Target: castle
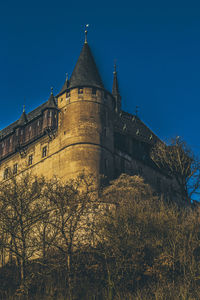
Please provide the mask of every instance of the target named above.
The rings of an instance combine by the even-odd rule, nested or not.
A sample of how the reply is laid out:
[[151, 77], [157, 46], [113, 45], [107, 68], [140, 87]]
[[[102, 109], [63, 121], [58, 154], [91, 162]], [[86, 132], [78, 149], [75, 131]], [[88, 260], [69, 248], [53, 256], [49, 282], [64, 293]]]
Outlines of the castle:
[[54, 96], [52, 91], [48, 100], [28, 114], [24, 111], [19, 119], [7, 127], [0, 131], [0, 181], [9, 180], [10, 174], [20, 174], [27, 170], [31, 170], [32, 174], [43, 175], [50, 180], [54, 175], [64, 180], [77, 176], [81, 172], [93, 173], [97, 179], [101, 173], [109, 179], [117, 178], [121, 173], [136, 174], [142, 175], [148, 182], [158, 190], [166, 192], [171, 188], [172, 180], [156, 167], [150, 157], [150, 149], [159, 139], [137, 116], [126, 112], [121, 109], [121, 97], [118, 85], [117, 72], [115, 67], [113, 82], [112, 93], [105, 89], [87, 41], [87, 31], [86, 39], [70, 79], [67, 78], [59, 94]]

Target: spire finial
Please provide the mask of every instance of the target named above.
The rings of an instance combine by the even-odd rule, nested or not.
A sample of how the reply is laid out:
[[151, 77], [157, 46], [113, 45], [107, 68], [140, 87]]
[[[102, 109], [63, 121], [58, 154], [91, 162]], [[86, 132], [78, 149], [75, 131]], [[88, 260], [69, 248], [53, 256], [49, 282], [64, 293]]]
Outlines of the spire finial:
[[116, 60], [114, 60], [114, 70], [113, 74], [116, 74], [117, 72], [117, 71], [116, 68], [117, 70], [116, 64]]
[[25, 103], [23, 106], [23, 113], [25, 113]]
[[51, 95], [53, 95], [53, 87], [51, 87]]
[[138, 117], [139, 107], [140, 106], [136, 106], [135, 113], [136, 117]]
[[68, 81], [68, 73], [66, 73], [66, 81]]
[[87, 33], [88, 33], [87, 29], [89, 26], [89, 24], [86, 24], [85, 27], [85, 44], [87, 44]]

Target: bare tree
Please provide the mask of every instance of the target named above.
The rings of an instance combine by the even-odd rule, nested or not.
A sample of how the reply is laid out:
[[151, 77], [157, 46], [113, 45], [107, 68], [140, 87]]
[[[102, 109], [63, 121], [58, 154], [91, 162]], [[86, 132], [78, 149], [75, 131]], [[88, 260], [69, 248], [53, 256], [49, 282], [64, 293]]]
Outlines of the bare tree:
[[64, 183], [55, 178], [51, 181], [49, 183], [47, 187], [46, 197], [50, 200], [50, 204], [52, 209], [48, 222], [52, 229], [57, 234], [56, 238], [51, 241], [51, 247], [58, 250], [63, 255], [64, 259], [63, 263], [66, 267], [67, 275], [67, 280], [69, 291], [69, 297], [72, 298], [72, 284], [71, 280], [72, 276], [72, 258], [73, 254], [80, 246], [83, 247], [91, 243], [91, 233], [93, 229], [93, 223], [95, 211], [97, 207], [96, 200], [97, 195], [93, 177], [91, 176], [81, 175], [77, 178]]
[[15, 177], [10, 178], [10, 180], [0, 185], [0, 202], [1, 208], [0, 212], [1, 230], [3, 234], [8, 238], [3, 240], [3, 246], [7, 251], [11, 253], [14, 258], [16, 258], [20, 268], [21, 286], [23, 288], [26, 280], [26, 269], [27, 263], [30, 258], [33, 258], [37, 250], [34, 233], [34, 227], [43, 217], [45, 213], [41, 205], [45, 183], [44, 179], [30, 176], [29, 173], [19, 178]]
[[169, 146], [161, 142], [157, 143], [152, 150], [151, 157], [154, 162], [158, 167], [166, 172], [170, 175], [175, 179], [175, 191], [181, 198], [185, 203], [190, 203], [194, 195], [199, 193], [200, 185], [200, 162], [199, 160], [185, 142], [179, 138], [174, 138]]

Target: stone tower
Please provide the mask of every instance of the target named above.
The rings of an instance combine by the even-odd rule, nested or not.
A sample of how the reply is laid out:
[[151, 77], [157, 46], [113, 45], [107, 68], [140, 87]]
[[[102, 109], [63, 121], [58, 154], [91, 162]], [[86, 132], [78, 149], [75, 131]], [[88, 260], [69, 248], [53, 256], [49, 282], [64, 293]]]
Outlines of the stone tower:
[[109, 179], [113, 177], [113, 150], [113, 122], [115, 102], [113, 96], [105, 89], [100, 76], [88, 43], [85, 41], [79, 57], [70, 79], [67, 79], [61, 91], [57, 96], [58, 102], [58, 107], [60, 110], [60, 120], [58, 126], [58, 131], [60, 131], [60, 138], [61, 147], [67, 147], [66, 159], [65, 163], [66, 173], [69, 173], [69, 177], [73, 177], [84, 170], [87, 173], [92, 173], [97, 179], [102, 174], [106, 175]]

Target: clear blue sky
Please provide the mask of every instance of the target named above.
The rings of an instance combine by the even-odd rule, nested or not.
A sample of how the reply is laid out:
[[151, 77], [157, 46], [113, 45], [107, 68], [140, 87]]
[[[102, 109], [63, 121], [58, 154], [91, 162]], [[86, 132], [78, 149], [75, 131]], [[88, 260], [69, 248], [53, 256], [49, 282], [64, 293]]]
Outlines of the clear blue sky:
[[0, 0], [0, 101], [1, 105], [0, 114], [0, 130], [20, 117], [22, 111], [22, 107], [25, 101], [27, 113], [48, 99], [50, 92], [50, 87], [54, 86], [54, 94], [58, 93], [64, 83], [66, 71], [71, 75], [84, 41], [84, 24], [89, 23], [88, 41], [91, 47], [101, 74], [105, 87], [111, 91], [114, 59], [117, 61], [119, 82], [124, 110], [134, 113], [136, 104], [140, 107], [139, 117], [161, 138], [167, 140], [176, 135], [182, 136], [196, 153], [200, 153], [199, 123], [200, 109], [200, 1], [156, 1], [152, 0], [122, 1], [83, 1], [41, 0], [30, 1]]

